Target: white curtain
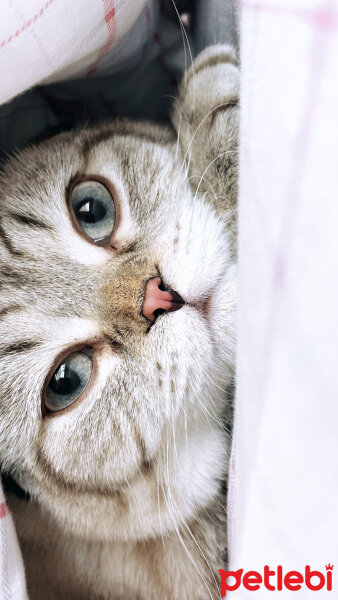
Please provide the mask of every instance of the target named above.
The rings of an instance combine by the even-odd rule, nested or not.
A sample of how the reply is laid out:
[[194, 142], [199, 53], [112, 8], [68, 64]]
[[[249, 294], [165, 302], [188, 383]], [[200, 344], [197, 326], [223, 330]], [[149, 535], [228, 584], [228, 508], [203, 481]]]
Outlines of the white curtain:
[[[306, 565], [323, 572], [327, 563], [338, 565], [338, 463], [337, 440], [338, 408], [338, 3], [324, 0], [246, 0], [242, 4], [241, 43], [242, 70], [240, 162], [238, 368], [234, 450], [232, 458], [229, 506], [231, 569], [262, 570], [264, 565], [302, 571]], [[233, 593], [236, 598], [253, 598], [243, 587]], [[303, 586], [300, 598], [313, 597], [313, 593]], [[262, 586], [258, 598], [271, 594]], [[278, 597], [289, 597], [292, 592], [282, 591]]]

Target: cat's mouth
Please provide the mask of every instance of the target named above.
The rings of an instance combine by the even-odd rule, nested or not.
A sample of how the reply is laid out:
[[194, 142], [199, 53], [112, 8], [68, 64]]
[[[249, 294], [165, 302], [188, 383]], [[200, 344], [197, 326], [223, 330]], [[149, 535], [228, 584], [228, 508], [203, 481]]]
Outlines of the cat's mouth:
[[210, 315], [211, 307], [211, 295], [203, 302], [202, 307], [202, 311], [204, 316], [208, 319]]
[[212, 296], [210, 295], [205, 299], [188, 302], [185, 303], [186, 305], [191, 307], [195, 309], [200, 313], [202, 313], [205, 318], [208, 319], [210, 318]]

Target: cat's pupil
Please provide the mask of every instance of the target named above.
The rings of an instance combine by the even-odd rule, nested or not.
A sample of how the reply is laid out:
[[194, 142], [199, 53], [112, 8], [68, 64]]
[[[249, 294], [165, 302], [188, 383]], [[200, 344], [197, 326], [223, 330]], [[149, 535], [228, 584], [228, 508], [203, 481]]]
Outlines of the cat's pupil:
[[52, 376], [48, 384], [44, 394], [44, 404], [46, 409], [51, 412], [56, 412], [71, 405], [76, 399], [80, 397], [90, 380], [93, 366], [92, 356], [94, 351], [90, 347], [72, 353], [63, 360]]
[[80, 386], [81, 382], [80, 378], [76, 372], [72, 369], [70, 365], [66, 364], [62, 364], [52, 378], [50, 382], [50, 387], [54, 393], [62, 395], [72, 394], [76, 389]]
[[94, 242], [109, 246], [110, 239], [115, 226], [115, 204], [113, 196], [107, 187], [99, 181], [89, 179], [80, 182], [72, 188], [71, 199], [71, 206], [74, 212], [70, 215], [75, 217], [77, 223], [86, 235]]
[[105, 217], [106, 213], [106, 209], [103, 203], [92, 197], [84, 199], [79, 205], [76, 209], [76, 215], [79, 220], [86, 223], [95, 223], [101, 220]]

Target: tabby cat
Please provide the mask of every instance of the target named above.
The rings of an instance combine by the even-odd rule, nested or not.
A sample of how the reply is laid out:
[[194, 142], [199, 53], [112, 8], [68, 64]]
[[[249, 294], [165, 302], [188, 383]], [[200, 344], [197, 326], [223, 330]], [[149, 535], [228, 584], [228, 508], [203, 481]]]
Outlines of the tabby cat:
[[1, 175], [0, 264], [0, 456], [2, 473], [9, 473], [22, 493], [7, 494], [24, 557], [29, 595], [32, 600], [161, 600], [201, 600], [219, 597], [218, 569], [224, 566], [226, 539], [224, 492], [229, 452], [229, 436], [223, 420], [229, 416], [228, 390], [233, 378], [234, 350], [236, 200], [239, 72], [233, 51], [228, 46], [214, 46], [202, 52], [185, 74], [173, 112], [173, 130], [141, 122], [121, 121], [59, 135], [10, 159]]

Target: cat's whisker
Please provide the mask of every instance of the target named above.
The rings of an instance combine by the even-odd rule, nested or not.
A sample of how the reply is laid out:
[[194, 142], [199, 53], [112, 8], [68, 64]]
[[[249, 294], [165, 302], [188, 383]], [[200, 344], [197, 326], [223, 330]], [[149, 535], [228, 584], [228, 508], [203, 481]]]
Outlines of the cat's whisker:
[[179, 117], [179, 121], [177, 133], [177, 138], [175, 156], [175, 160], [179, 159], [178, 158], [180, 141], [181, 128], [182, 118], [182, 114], [180, 113]]
[[219, 504], [221, 510], [224, 514], [228, 515], [228, 510], [226, 505], [224, 504], [222, 504], [222, 503], [216, 496], [215, 500], [217, 504]]
[[224, 391], [224, 387], [223, 387], [217, 383], [211, 375], [205, 371], [203, 375], [204, 375], [206, 381], [215, 389], [217, 389], [222, 392], [223, 395]]
[[[207, 419], [212, 419], [212, 421], [216, 423], [224, 432], [229, 439], [231, 439], [231, 435], [229, 433], [227, 429], [217, 415], [212, 407], [212, 396], [210, 392], [207, 400], [210, 405], [208, 409], [197, 394], [196, 396], [198, 402], [203, 413]], [[219, 386], [217, 386], [221, 392], [225, 395], [225, 390]], [[216, 383], [212, 381], [209, 376], [209, 380], [213, 386], [216, 386]], [[211, 429], [213, 428], [209, 422], [210, 428]]]
[[[225, 504], [222, 504], [217, 498], [217, 504], [219, 504], [220, 508], [217, 514], [217, 515], [213, 515], [213, 517], [209, 518], [208, 512], [206, 508], [204, 506], [203, 508], [203, 512], [209, 520], [209, 521], [213, 523], [215, 527], [219, 526], [219, 522], [217, 520], [217, 516], [219, 514], [227, 516], [227, 512], [225, 509]], [[203, 520], [199, 514], [194, 517], [202, 524], [203, 524]]]
[[175, 96], [171, 94], [165, 94], [161, 95], [161, 98], [167, 98], [172, 100], [175, 101], [177, 100], [176, 96]]
[[[157, 462], [156, 478], [157, 490], [157, 499], [158, 511], [160, 530], [160, 535], [163, 547], [166, 553], [167, 555], [168, 553], [167, 548], [165, 544], [163, 533], [163, 521], [161, 513], [160, 498], [160, 483], [161, 475], [160, 466], [161, 462], [160, 455]], [[162, 492], [163, 490], [163, 483], [162, 485]]]
[[194, 179], [198, 179], [199, 181], [200, 177], [199, 175], [191, 175], [187, 178], [187, 182], [189, 183]]
[[[219, 592], [216, 596], [217, 598], [221, 598], [220, 593], [219, 587], [215, 576], [210, 564], [190, 528], [186, 521], [185, 517], [181, 513], [176, 503], [174, 502], [175, 509], [178, 513], [181, 519], [183, 525], [190, 536], [193, 542], [196, 546], [200, 554], [204, 560], [209, 569], [215, 584]], [[188, 555], [202, 580], [205, 584], [207, 588], [210, 598], [214, 595], [211, 593], [210, 586], [206, 580], [199, 571], [195, 561], [192, 559], [191, 554], [187, 548], [186, 544], [183, 541], [182, 535], [178, 532], [180, 541], [183, 545]]]
[[188, 436], [187, 419], [187, 413], [185, 405], [184, 405], [183, 409], [184, 415], [184, 427], [185, 439], [185, 443], [186, 449], [188, 446]]
[[189, 152], [185, 158], [183, 163], [185, 167], [185, 176], [187, 176], [189, 172], [191, 160], [191, 152]]
[[212, 160], [205, 169], [200, 179], [200, 181], [198, 185], [196, 190], [195, 195], [197, 195], [202, 182], [206, 174], [209, 169], [218, 159], [227, 154], [231, 154], [235, 152], [236, 151], [225, 151], [221, 153]]
[[[220, 419], [216, 416], [210, 413], [210, 411], [200, 402], [201, 409], [205, 416], [208, 422], [212, 434], [214, 429], [209, 420], [209, 418], [215, 423], [217, 424], [219, 428], [223, 431], [230, 440], [232, 439], [231, 435], [226, 428]], [[228, 456], [226, 452], [225, 450], [225, 455]]]
[[[205, 579], [201, 574], [195, 560], [194, 559], [189, 551], [180, 531], [178, 525], [176, 518], [174, 518], [175, 513], [181, 514], [171, 494], [170, 500], [166, 494], [165, 495], [166, 502], [172, 519], [173, 529], [176, 535], [176, 539], [178, 539], [192, 564], [196, 570], [197, 573], [202, 580], [205, 584], [207, 588], [210, 598], [212, 598], [210, 591], [210, 587], [208, 583]], [[185, 527], [186, 525], [184, 517], [182, 522]]]
[[195, 130], [195, 131], [187, 147], [186, 153], [185, 154], [183, 158], [183, 164], [182, 162], [183, 165], [185, 161], [188, 154], [191, 150], [191, 147], [196, 136], [200, 129], [211, 114], [217, 110], [228, 105], [228, 103], [222, 103], [212, 108], [203, 118]]
[[178, 11], [174, 0], [171, 0], [175, 11], [178, 18], [182, 34], [183, 46], [184, 50], [185, 62], [185, 70], [187, 70], [188, 66], [186, 52], [186, 45], [187, 43], [190, 58], [192, 73], [193, 89], [194, 99], [193, 110], [196, 102], [195, 83], [195, 79], [194, 66], [193, 58], [188, 36], [186, 31], [182, 20], [180, 15]]

